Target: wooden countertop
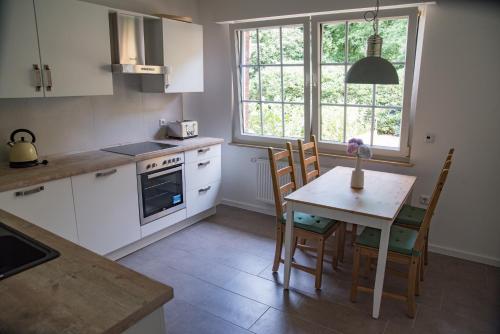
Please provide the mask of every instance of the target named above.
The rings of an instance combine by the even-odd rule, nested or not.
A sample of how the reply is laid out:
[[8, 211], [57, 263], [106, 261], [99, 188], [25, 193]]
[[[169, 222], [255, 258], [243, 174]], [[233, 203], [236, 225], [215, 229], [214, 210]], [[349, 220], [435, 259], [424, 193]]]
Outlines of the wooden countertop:
[[49, 161], [49, 165], [41, 165], [34, 167], [22, 169], [17, 169], [9, 168], [8, 163], [0, 164], [0, 192], [35, 185], [41, 183], [110, 168], [148, 159], [162, 156], [196, 149], [207, 146], [219, 144], [223, 143], [223, 139], [206, 137], [197, 137], [192, 139], [180, 140], [171, 139], [161, 140], [152, 140], [157, 142], [173, 144], [179, 146], [171, 148], [137, 156], [129, 156], [97, 150], [93, 151], [48, 157], [44, 157]]
[[61, 255], [55, 259], [4, 279], [0, 281], [0, 333], [120, 333], [134, 324], [173, 298], [173, 288], [148, 278], [121, 265], [89, 251], [26, 221], [0, 210], [0, 221], [9, 226], [59, 251]]

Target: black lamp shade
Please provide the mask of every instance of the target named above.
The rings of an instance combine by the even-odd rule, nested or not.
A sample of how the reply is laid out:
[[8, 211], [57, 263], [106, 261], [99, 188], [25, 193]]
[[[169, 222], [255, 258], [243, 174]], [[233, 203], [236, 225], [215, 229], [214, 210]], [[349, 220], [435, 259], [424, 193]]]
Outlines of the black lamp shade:
[[368, 56], [357, 61], [348, 71], [345, 79], [346, 83], [365, 84], [399, 84], [399, 80], [397, 72], [393, 65], [388, 61], [381, 57], [377, 56]]

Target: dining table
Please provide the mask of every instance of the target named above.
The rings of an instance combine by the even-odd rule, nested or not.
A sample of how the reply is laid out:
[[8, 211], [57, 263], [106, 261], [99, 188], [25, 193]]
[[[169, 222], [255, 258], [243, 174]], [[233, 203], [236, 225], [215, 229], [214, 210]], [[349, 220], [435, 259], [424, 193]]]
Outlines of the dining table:
[[381, 230], [378, 258], [376, 268], [372, 315], [375, 320], [379, 318], [391, 226], [403, 205], [409, 198], [416, 180], [415, 176], [369, 170], [364, 170], [364, 187], [360, 189], [351, 188], [351, 176], [353, 168], [337, 166], [295, 191], [285, 196], [287, 215], [285, 231], [285, 257], [284, 288], [289, 290], [292, 260], [294, 212], [301, 212], [335, 220], [341, 222], [349, 223]]

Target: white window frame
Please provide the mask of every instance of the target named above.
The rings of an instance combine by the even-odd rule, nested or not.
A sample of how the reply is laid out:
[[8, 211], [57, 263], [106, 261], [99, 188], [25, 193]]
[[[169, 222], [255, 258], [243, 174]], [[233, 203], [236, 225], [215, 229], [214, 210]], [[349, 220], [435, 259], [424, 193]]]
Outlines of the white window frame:
[[[351, 12], [334, 14], [261, 21], [233, 24], [229, 26], [232, 61], [233, 96], [232, 100], [233, 120], [233, 141], [237, 143], [255, 145], [282, 145], [287, 141], [292, 141], [295, 145], [297, 138], [262, 136], [244, 133], [241, 109], [241, 84], [237, 32], [241, 30], [303, 24], [304, 28], [304, 138], [307, 142], [310, 134], [315, 134], [319, 140], [320, 118], [320, 92], [319, 77], [321, 62], [320, 55], [320, 24], [331, 22], [351, 20], [363, 20], [363, 12]], [[405, 71], [405, 75], [400, 142], [400, 148], [393, 148], [372, 146], [374, 157], [400, 160], [408, 160], [410, 153], [410, 136], [414, 111], [411, 107], [415, 61], [418, 19], [418, 7], [383, 10], [379, 11], [379, 18], [408, 17], [408, 29]], [[346, 144], [323, 141], [319, 141], [320, 152], [345, 155]]]
[[[410, 153], [411, 109], [411, 105], [417, 34], [418, 7], [379, 11], [378, 18], [389, 18], [408, 17], [408, 28], [407, 45], [405, 65], [405, 75], [400, 142], [400, 148], [392, 148], [375, 146], [371, 146], [374, 156], [380, 157], [401, 158], [408, 158]], [[362, 12], [356, 12], [318, 16], [313, 16], [311, 20], [312, 32], [311, 56], [312, 62], [312, 111], [311, 131], [319, 139], [320, 125], [320, 87], [321, 47], [320, 24], [324, 23], [341, 22], [353, 20], [364, 20]], [[322, 152], [337, 153], [345, 154], [347, 144], [343, 143], [336, 143], [319, 140], [318, 147]]]
[[286, 141], [291, 141], [295, 142], [298, 138], [262, 136], [244, 133], [241, 109], [241, 83], [239, 57], [238, 50], [239, 50], [237, 34], [240, 30], [263, 28], [268, 28], [292, 25], [303, 25], [304, 29], [304, 125], [304, 134], [308, 138], [308, 132], [311, 127], [310, 106], [311, 106], [310, 95], [310, 68], [311, 64], [310, 57], [310, 22], [309, 17], [301, 17], [297, 18], [262, 21], [234, 24], [229, 27], [232, 58], [233, 98], [232, 102], [233, 110], [233, 140], [238, 143], [267, 145], [271, 144], [276, 145], [282, 145]]

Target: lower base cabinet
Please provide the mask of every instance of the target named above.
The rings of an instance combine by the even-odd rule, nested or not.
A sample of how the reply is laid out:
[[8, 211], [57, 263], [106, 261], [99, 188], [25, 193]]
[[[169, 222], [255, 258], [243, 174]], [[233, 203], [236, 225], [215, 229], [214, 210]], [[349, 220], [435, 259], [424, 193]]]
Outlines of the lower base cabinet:
[[195, 215], [201, 212], [209, 209], [217, 205], [220, 200], [221, 182], [222, 181], [219, 180], [195, 189], [188, 191], [187, 194], [186, 204], [187, 206], [187, 216], [190, 217]]
[[99, 254], [103, 255], [127, 245], [140, 239], [140, 231], [138, 201], [136, 169], [135, 163], [114, 168], [72, 177], [73, 192], [79, 244]]
[[78, 242], [75, 217], [73, 202], [71, 181], [70, 178], [66, 178], [40, 184], [33, 186], [7, 191], [0, 193], [0, 209], [8, 212], [28, 221], [62, 237], [73, 242]]

